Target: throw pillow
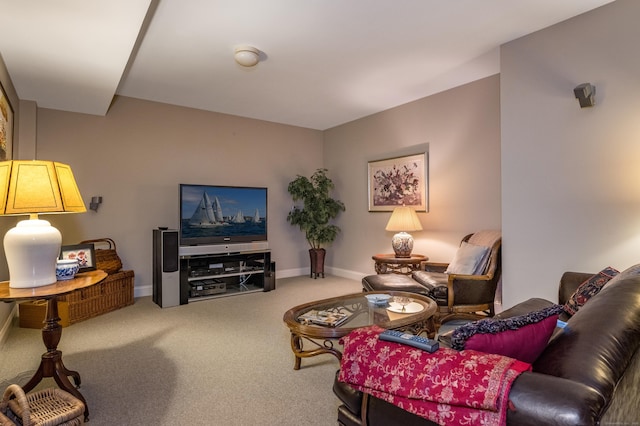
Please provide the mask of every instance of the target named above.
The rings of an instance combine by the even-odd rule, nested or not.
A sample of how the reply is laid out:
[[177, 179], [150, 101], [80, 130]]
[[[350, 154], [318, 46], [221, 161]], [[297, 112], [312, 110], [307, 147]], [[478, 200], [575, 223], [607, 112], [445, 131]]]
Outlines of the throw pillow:
[[558, 317], [563, 309], [563, 305], [553, 305], [538, 311], [519, 316], [502, 319], [486, 319], [466, 324], [453, 331], [451, 338], [451, 345], [453, 349], [462, 350], [474, 350], [511, 357], [527, 363], [533, 363], [545, 348], [556, 326]]
[[452, 261], [444, 273], [452, 274], [474, 275], [483, 273], [489, 253], [489, 248], [487, 247], [475, 245], [463, 242], [457, 251]]
[[616, 283], [625, 279], [640, 275], [640, 264], [636, 264], [624, 270], [618, 274], [607, 283], [601, 290], [601, 292], [606, 291], [613, 286], [615, 286]]
[[607, 267], [583, 282], [578, 287], [572, 295], [567, 301], [564, 306], [565, 312], [570, 315], [574, 315], [589, 299], [599, 293], [604, 286], [613, 278], [619, 274], [619, 271], [611, 267]]

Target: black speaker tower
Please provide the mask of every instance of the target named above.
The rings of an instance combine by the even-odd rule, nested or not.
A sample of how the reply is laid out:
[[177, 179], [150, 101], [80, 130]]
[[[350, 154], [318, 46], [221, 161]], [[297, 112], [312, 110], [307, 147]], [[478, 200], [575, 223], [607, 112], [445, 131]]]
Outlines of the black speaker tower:
[[153, 229], [153, 302], [162, 307], [168, 307], [180, 305], [180, 282], [179, 259], [179, 235], [177, 230], [163, 229]]

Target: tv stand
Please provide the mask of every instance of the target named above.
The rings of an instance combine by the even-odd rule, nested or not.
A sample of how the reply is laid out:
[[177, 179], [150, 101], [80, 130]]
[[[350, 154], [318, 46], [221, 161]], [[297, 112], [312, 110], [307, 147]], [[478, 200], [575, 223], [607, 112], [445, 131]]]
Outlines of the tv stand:
[[190, 302], [209, 299], [256, 292], [269, 291], [275, 289], [275, 264], [271, 262], [270, 250], [251, 250], [237, 252], [221, 253], [217, 252], [213, 253], [185, 254], [180, 254], [180, 304], [186, 304]]

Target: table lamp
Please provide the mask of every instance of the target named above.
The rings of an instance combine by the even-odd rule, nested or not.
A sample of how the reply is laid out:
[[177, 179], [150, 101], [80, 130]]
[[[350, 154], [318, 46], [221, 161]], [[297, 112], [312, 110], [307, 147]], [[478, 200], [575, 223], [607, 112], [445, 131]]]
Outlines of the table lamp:
[[38, 218], [38, 214], [55, 213], [85, 212], [86, 210], [72, 172], [68, 165], [51, 161], [6, 161], [0, 162], [0, 215], [29, 215], [30, 219], [20, 221], [16, 226], [8, 231], [4, 238], [4, 247], [7, 260], [11, 288], [27, 288], [44, 286], [56, 282], [56, 261], [60, 253], [62, 238], [61, 233], [47, 221]]
[[397, 258], [410, 258], [414, 242], [413, 237], [406, 231], [418, 231], [423, 229], [416, 213], [414, 209], [403, 205], [394, 209], [385, 230], [390, 231], [394, 231], [399, 232], [392, 237], [392, 246]]

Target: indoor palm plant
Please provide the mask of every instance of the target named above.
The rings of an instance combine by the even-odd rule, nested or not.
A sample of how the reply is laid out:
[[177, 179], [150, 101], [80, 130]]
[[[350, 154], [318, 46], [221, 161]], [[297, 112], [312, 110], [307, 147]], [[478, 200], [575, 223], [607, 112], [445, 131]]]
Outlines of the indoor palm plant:
[[335, 187], [332, 181], [326, 174], [328, 169], [317, 169], [310, 178], [299, 175], [287, 185], [294, 202], [302, 201], [302, 206], [294, 206], [287, 216], [287, 221], [297, 226], [305, 233], [305, 237], [310, 246], [311, 276], [316, 278], [320, 273], [324, 278], [324, 259], [326, 251], [322, 246], [329, 244], [334, 241], [340, 231], [337, 225], [330, 223], [341, 211], [345, 211], [345, 204], [330, 197], [330, 191]]

